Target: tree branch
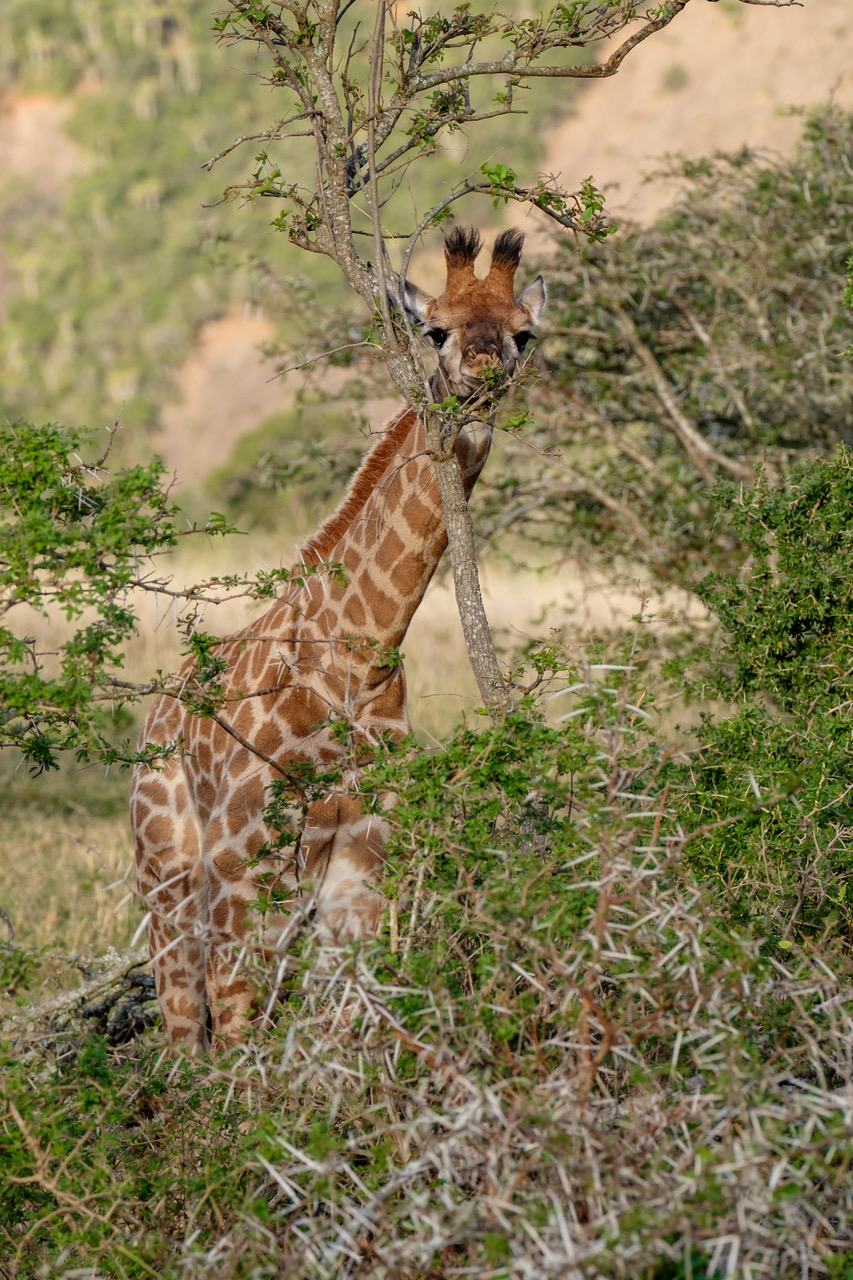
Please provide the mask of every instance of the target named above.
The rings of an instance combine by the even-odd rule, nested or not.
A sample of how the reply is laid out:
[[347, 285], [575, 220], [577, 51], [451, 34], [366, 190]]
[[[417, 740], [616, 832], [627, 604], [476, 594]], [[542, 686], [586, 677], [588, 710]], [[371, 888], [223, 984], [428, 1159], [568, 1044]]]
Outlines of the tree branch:
[[483, 602], [479, 579], [472, 521], [465, 496], [461, 471], [455, 451], [446, 456], [432, 455], [445, 518], [457, 606], [471, 666], [484, 704], [493, 716], [499, 716], [507, 710], [510, 702], [510, 692], [501, 675]]
[[669, 417], [679, 441], [709, 487], [714, 484], [714, 476], [708, 464], [711, 462], [741, 479], [752, 480], [754, 473], [753, 465], [730, 458], [714, 449], [681, 411], [677, 404], [664, 374], [652, 352], [642, 341], [632, 320], [620, 305], [614, 303], [614, 309], [624, 333], [652, 377], [659, 397]]
[[[466, 64], [415, 76], [413, 88], [422, 91], [463, 77], [508, 75], [525, 79], [531, 77], [557, 79], [565, 78], [592, 79], [608, 78], [616, 74], [628, 53], [653, 34], [667, 26], [686, 6], [689, 0], [668, 0], [659, 16], [646, 22], [643, 27], [626, 40], [603, 64], [559, 66], [554, 65], [536, 66], [530, 63], [531, 54], [521, 49], [509, 50], [501, 60]], [[543, 49], [567, 47], [585, 47], [593, 38], [587, 35], [584, 39], [555, 37], [549, 40]], [[746, 0], [755, 3], [763, 0]], [[602, 36], [612, 34], [606, 31]]]

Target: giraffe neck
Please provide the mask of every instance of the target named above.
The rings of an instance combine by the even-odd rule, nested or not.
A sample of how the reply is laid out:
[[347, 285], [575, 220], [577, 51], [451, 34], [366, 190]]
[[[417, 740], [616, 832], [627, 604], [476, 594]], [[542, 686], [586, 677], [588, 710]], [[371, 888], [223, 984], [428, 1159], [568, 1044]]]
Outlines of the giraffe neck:
[[[447, 545], [445, 523], [433, 464], [427, 452], [425, 429], [414, 411], [409, 410], [393, 422], [361, 466], [341, 507], [325, 522], [303, 550], [305, 563], [333, 562], [344, 565], [346, 584], [309, 579], [307, 588], [310, 600], [301, 601], [305, 623], [316, 620], [321, 630], [330, 635], [367, 637], [379, 652], [399, 646]], [[468, 498], [488, 456], [492, 437], [492, 424], [473, 422], [461, 432], [456, 449]]]

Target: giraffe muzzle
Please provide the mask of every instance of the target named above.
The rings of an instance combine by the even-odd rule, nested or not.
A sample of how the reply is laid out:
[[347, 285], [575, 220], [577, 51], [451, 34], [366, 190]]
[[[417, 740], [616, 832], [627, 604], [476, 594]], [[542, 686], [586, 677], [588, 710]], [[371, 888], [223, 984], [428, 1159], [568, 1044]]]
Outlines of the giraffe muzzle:
[[481, 381], [490, 373], [503, 373], [505, 365], [498, 351], [482, 352], [477, 352], [470, 346], [466, 352], [462, 371], [466, 376]]

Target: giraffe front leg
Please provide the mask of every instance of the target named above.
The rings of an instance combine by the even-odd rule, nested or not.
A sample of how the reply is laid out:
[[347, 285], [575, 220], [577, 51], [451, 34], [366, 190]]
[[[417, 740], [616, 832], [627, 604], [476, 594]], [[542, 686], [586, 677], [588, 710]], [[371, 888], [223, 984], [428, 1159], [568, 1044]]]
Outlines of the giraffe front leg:
[[247, 849], [223, 840], [204, 854], [209, 891], [209, 913], [210, 927], [206, 950], [206, 979], [211, 1021], [211, 1038], [214, 1049], [244, 1042], [252, 1025], [265, 1022], [269, 1012], [272, 977], [271, 968], [279, 951], [278, 943], [287, 926], [287, 901], [264, 913], [255, 905], [276, 883], [290, 892], [295, 888], [294, 878], [283, 871], [281, 861], [271, 857], [263, 857], [254, 865], [255, 857], [263, 842], [264, 831], [258, 826], [250, 835]]
[[389, 834], [388, 824], [381, 813], [365, 813], [358, 795], [342, 794], [317, 803], [311, 807], [303, 837], [303, 848], [306, 852], [306, 873], [311, 882], [316, 904], [316, 924], [321, 942], [339, 944], [355, 939], [374, 936], [378, 933], [385, 899], [376, 887], [381, 877], [385, 856], [384, 850]]
[[[171, 924], [171, 910], [161, 911], [155, 904], [151, 911], [148, 928], [149, 949], [164, 1029], [172, 1042], [183, 1046], [193, 1057], [202, 1054], [207, 1048], [207, 1008], [205, 990], [204, 944], [201, 939], [190, 936]], [[149, 903], [156, 903], [160, 894], [157, 889], [146, 894]]]
[[254, 961], [250, 903], [257, 897], [257, 889], [246, 868], [244, 858], [232, 848], [213, 849], [205, 858], [210, 895], [209, 908], [210, 929], [206, 947], [206, 980], [210, 1013], [212, 1047], [220, 1049], [245, 1040], [258, 997], [257, 982], [252, 980], [251, 971]]

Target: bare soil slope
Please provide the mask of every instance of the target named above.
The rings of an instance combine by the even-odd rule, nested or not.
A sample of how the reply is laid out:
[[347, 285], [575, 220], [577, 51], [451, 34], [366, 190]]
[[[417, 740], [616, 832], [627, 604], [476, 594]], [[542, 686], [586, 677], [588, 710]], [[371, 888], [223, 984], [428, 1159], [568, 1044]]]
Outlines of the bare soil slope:
[[[70, 99], [58, 99], [46, 93], [0, 94], [0, 187], [10, 186], [21, 180], [36, 193], [40, 201], [58, 208], [71, 181], [87, 168], [87, 158], [64, 131], [63, 126], [73, 106]], [[7, 300], [15, 286], [15, 274], [0, 245], [0, 319]]]
[[[272, 415], [291, 409], [300, 390], [307, 385], [318, 386], [327, 394], [338, 395], [352, 374], [343, 368], [317, 369], [306, 368], [277, 375], [278, 361], [265, 356], [263, 348], [274, 336], [274, 325], [255, 308], [240, 311], [233, 310], [201, 327], [194, 350], [175, 375], [177, 398], [161, 410], [159, 431], [152, 437], [152, 444], [181, 483], [198, 484], [228, 460], [237, 440]], [[395, 400], [379, 398], [365, 403], [362, 411], [377, 424], [393, 414]]]
[[46, 93], [10, 94], [0, 96], [0, 179], [23, 177], [43, 196], [56, 199], [62, 196], [72, 178], [85, 169], [87, 160], [78, 146], [64, 132], [63, 125], [71, 111], [73, 103], [70, 99], [58, 99]]
[[[673, 197], [673, 186], [663, 181], [645, 182], [643, 177], [658, 166], [665, 153], [683, 153], [692, 157], [748, 146], [791, 154], [802, 129], [802, 117], [790, 108], [810, 109], [824, 103], [832, 93], [841, 106], [853, 108], [853, 7], [850, 0], [805, 0], [804, 6], [780, 9], [739, 4], [731, 0], [708, 4], [696, 0], [667, 28], [631, 53], [615, 78], [592, 82], [578, 101], [578, 111], [553, 127], [549, 141], [545, 170], [560, 176], [570, 190], [591, 174], [607, 196], [610, 209], [643, 221], [653, 219]], [[611, 52], [602, 46], [602, 60]]]

